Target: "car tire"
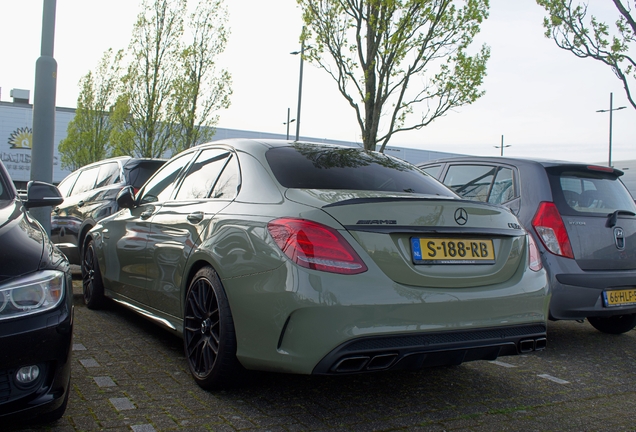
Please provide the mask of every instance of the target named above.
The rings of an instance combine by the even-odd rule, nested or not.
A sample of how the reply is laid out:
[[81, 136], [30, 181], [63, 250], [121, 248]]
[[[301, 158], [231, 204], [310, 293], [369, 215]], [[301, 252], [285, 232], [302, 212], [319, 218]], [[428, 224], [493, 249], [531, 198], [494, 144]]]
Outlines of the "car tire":
[[99, 309], [103, 307], [105, 302], [103, 281], [99, 267], [95, 250], [94, 242], [91, 240], [84, 249], [83, 257], [81, 266], [82, 276], [83, 294], [84, 302], [89, 309]]
[[186, 297], [184, 315], [184, 351], [193, 378], [200, 387], [206, 390], [220, 389], [229, 387], [239, 382], [243, 369], [236, 357], [237, 345], [233, 320], [226, 294], [217, 273], [210, 267], [204, 267], [197, 272], [189, 286]]
[[628, 314], [626, 315], [620, 315], [608, 317], [588, 317], [588, 320], [591, 325], [598, 330], [604, 333], [613, 334], [621, 334], [631, 330], [636, 326], [636, 314]]

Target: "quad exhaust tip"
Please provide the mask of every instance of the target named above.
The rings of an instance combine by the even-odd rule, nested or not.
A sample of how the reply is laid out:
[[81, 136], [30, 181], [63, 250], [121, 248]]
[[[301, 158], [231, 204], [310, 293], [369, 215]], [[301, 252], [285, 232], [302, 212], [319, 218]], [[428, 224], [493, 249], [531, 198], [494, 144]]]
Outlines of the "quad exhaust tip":
[[388, 354], [382, 354], [371, 357], [369, 356], [362, 356], [348, 357], [341, 360], [333, 367], [332, 371], [339, 373], [352, 373], [364, 371], [377, 371], [390, 368], [394, 363], [398, 356], [397, 352]]
[[543, 338], [531, 339], [523, 340], [519, 342], [519, 353], [528, 353], [534, 351], [541, 351], [545, 349], [547, 345], [547, 339], [542, 337]]

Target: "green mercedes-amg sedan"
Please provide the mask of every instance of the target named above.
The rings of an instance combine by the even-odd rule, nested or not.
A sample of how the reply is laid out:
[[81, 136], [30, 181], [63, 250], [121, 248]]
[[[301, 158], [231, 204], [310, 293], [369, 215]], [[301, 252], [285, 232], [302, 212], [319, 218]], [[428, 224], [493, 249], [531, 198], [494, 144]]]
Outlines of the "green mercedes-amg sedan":
[[358, 148], [271, 140], [229, 140], [200, 145], [172, 157], [135, 195], [130, 187], [122, 190], [117, 199], [120, 210], [100, 222], [85, 238], [82, 261], [84, 300], [89, 308], [100, 308], [108, 297], [182, 336], [186, 355], [194, 380], [205, 389], [230, 386], [244, 369], [295, 373], [333, 375], [455, 364], [541, 350], [546, 347], [546, 323], [550, 295], [546, 274], [532, 239], [507, 208], [461, 199], [436, 180], [404, 161]]

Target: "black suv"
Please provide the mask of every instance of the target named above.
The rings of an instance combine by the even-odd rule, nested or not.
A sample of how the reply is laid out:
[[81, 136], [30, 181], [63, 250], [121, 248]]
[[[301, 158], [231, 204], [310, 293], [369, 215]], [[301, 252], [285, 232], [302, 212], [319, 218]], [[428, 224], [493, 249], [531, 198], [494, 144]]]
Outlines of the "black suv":
[[70, 393], [71, 357], [73, 318], [73, 298], [70, 266], [65, 256], [53, 245], [43, 227], [28, 214], [28, 208], [56, 205], [63, 201], [55, 186], [40, 182], [29, 182], [24, 202], [19, 196], [4, 166], [0, 161], [0, 265], [0, 429], [5, 429], [8, 423], [22, 423], [26, 421], [51, 421], [60, 418], [65, 411]]
[[462, 197], [507, 206], [515, 214], [537, 241], [545, 267], [549, 273], [552, 292], [549, 317], [554, 320], [582, 320], [587, 318], [590, 324], [603, 333], [621, 334], [636, 327], [636, 205], [630, 193], [619, 179], [623, 172], [609, 167], [570, 162], [479, 156], [442, 159], [421, 164], [420, 168], [438, 179]]
[[51, 239], [67, 256], [71, 264], [80, 264], [80, 247], [87, 232], [100, 220], [114, 213], [119, 210], [116, 201], [117, 194], [125, 186], [132, 186], [136, 192], [154, 172], [166, 162], [162, 159], [142, 159], [126, 156], [108, 159], [85, 166], [68, 175], [58, 186], [65, 201], [60, 206], [53, 208], [51, 218]]

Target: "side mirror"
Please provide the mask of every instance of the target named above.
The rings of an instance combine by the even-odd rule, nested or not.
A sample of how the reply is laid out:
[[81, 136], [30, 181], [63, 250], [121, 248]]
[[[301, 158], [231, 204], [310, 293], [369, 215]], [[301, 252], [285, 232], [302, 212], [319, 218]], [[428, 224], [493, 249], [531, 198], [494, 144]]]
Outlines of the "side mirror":
[[37, 181], [29, 181], [27, 188], [26, 201], [23, 202], [24, 206], [28, 209], [37, 207], [56, 206], [62, 203], [64, 199], [56, 186], [48, 183]]
[[127, 208], [131, 209], [135, 207], [135, 202], [134, 191], [132, 186], [126, 186], [117, 194], [116, 201], [119, 208]]

